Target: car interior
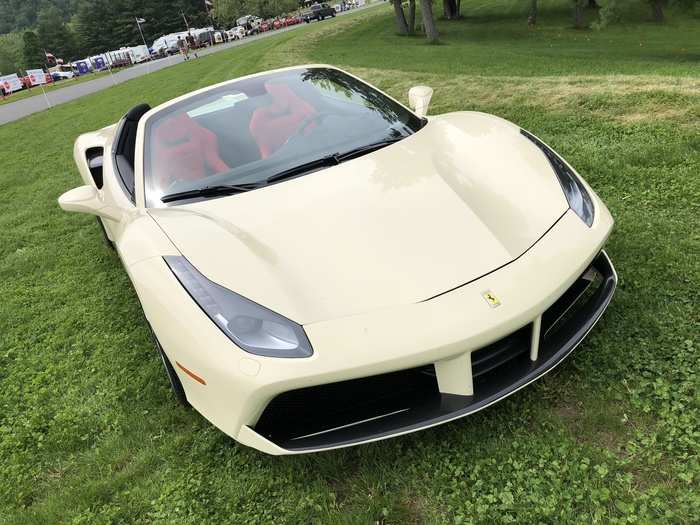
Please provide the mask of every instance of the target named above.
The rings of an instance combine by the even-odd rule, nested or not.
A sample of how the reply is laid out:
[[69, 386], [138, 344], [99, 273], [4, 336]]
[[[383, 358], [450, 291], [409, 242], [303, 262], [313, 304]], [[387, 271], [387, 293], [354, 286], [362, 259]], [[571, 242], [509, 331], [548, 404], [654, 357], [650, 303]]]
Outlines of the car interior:
[[[285, 84], [267, 82], [265, 86], [265, 93], [250, 97], [243, 97], [235, 102], [213, 111], [201, 111], [201, 106], [190, 115], [186, 112], [178, 113], [157, 124], [153, 134], [153, 152], [151, 157], [158, 167], [158, 177], [167, 179], [157, 181], [161, 187], [168, 187], [172, 182], [197, 180], [212, 174], [227, 172], [234, 168], [269, 157], [297, 133], [300, 125], [316, 112], [312, 106]], [[232, 122], [248, 123], [248, 125], [231, 125]]]
[[271, 98], [271, 104], [255, 109], [250, 120], [249, 129], [259, 147], [261, 158], [267, 158], [284, 144], [295, 134], [302, 123], [315, 113], [314, 108], [291, 90], [289, 86], [284, 84], [266, 83], [265, 87]]

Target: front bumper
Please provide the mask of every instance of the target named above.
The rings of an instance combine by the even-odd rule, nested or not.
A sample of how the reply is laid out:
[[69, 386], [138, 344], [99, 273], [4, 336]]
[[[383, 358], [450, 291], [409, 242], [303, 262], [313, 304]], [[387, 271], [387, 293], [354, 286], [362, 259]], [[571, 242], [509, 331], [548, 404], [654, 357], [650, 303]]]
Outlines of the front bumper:
[[307, 452], [348, 446], [416, 431], [472, 414], [510, 395], [553, 369], [579, 344], [601, 316], [611, 300], [617, 281], [615, 270], [605, 252], [601, 252], [589, 267], [553, 305], [530, 323], [494, 343], [470, 353], [471, 379], [473, 394], [465, 395], [441, 392], [435, 365], [431, 365], [380, 375], [301, 389], [281, 394], [270, 403], [255, 426], [254, 431], [277, 446], [291, 452]]
[[[418, 430], [470, 414], [506, 396], [547, 372], [568, 355], [587, 333], [609, 303], [617, 279], [606, 255], [599, 255], [614, 223], [602, 203], [590, 229], [571, 211], [566, 212], [539, 242], [516, 260], [490, 274], [450, 292], [420, 303], [403, 305], [354, 316], [315, 323], [304, 327], [316, 353], [306, 359], [279, 359], [254, 356], [232, 348], [232, 343], [199, 309], [160, 258], [148, 259], [127, 267], [147, 317], [169, 358], [207, 380], [204, 386], [177, 369], [189, 402], [208, 420], [241, 443], [271, 454], [291, 454], [353, 445]], [[547, 338], [545, 318], [560, 298], [585, 274], [592, 263], [606, 283], [578, 316], [576, 326], [561, 332], [566, 338]], [[335, 389], [352, 381], [364, 388], [364, 395], [352, 397], [349, 404], [372, 398], [377, 377], [394, 385], [410, 385], [405, 397], [413, 404], [390, 410], [374, 407], [363, 415], [341, 415], [324, 408], [324, 399], [333, 404], [344, 403], [323, 388]], [[469, 371], [473, 356], [475, 371], [477, 351], [506, 339], [516, 333], [506, 347], [515, 357], [503, 365], [478, 378]], [[546, 329], [536, 339], [538, 356], [532, 363], [529, 352], [521, 352], [541, 319]], [[502, 305], [492, 309], [482, 295], [487, 291], [495, 292]], [[312, 398], [295, 395], [312, 388]], [[295, 414], [297, 421], [289, 420], [288, 414]]]

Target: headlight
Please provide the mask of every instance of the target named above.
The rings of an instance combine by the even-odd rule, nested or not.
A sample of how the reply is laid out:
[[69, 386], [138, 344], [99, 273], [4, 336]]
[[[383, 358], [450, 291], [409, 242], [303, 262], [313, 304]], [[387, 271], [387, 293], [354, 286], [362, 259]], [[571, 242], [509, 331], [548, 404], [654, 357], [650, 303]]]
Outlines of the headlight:
[[592, 200], [589, 194], [577, 176], [560, 156], [536, 137], [526, 131], [521, 129], [521, 134], [534, 143], [546, 156], [554, 170], [571, 209], [590, 227], [592, 224], [594, 216], [594, 208]]
[[262, 356], [291, 358], [308, 357], [314, 352], [302, 327], [296, 323], [209, 280], [200, 273], [183, 256], [166, 256], [163, 258], [177, 278], [194, 300], [211, 319], [237, 346], [250, 353]]

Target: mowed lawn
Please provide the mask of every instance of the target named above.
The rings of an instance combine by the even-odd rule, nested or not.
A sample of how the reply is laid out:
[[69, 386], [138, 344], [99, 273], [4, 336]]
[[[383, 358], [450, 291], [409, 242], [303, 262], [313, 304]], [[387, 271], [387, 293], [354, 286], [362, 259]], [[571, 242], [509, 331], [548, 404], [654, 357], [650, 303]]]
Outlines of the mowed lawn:
[[[0, 128], [0, 523], [343, 523], [700, 523], [700, 321], [698, 285], [700, 281], [700, 20], [683, 19], [671, 11], [667, 26], [657, 27], [640, 18], [600, 32], [570, 30], [568, 2], [544, 1], [538, 29], [526, 28], [523, 2], [476, 0], [463, 5], [465, 20], [439, 23], [444, 45], [426, 46], [420, 38], [395, 37], [389, 5], [311, 26], [160, 71]], [[397, 439], [310, 456], [270, 457], [236, 444], [195, 412], [176, 405], [135, 295], [115, 253], [104, 246], [94, 218], [61, 212], [55, 201], [62, 192], [81, 183], [72, 160], [72, 144], [78, 134], [113, 123], [130, 107], [144, 100], [153, 105], [190, 90], [245, 73], [304, 62], [329, 62], [349, 69], [405, 101], [409, 86], [425, 82], [435, 88], [432, 112], [476, 110], [499, 114], [538, 134], [575, 165], [605, 201], [618, 222], [607, 248], [620, 274], [620, 285], [610, 308], [587, 339], [558, 369], [510, 398], [471, 417]]]

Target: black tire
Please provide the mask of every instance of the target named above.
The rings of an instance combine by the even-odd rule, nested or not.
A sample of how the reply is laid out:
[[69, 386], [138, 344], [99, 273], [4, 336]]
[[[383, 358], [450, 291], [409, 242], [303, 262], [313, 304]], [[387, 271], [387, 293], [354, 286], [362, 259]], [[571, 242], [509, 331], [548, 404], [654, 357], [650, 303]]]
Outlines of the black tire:
[[157, 338], [151, 329], [152, 334], [156, 348], [161, 358], [163, 364], [174, 395], [179, 404], [185, 407], [189, 407], [191, 406], [187, 400], [185, 392], [181, 382], [170, 361], [161, 346]]
[[103, 235], [104, 241], [107, 246], [113, 250], [115, 249], [115, 247], [113, 243], [109, 238], [101, 218], [100, 217], [96, 217], [96, 219]]

